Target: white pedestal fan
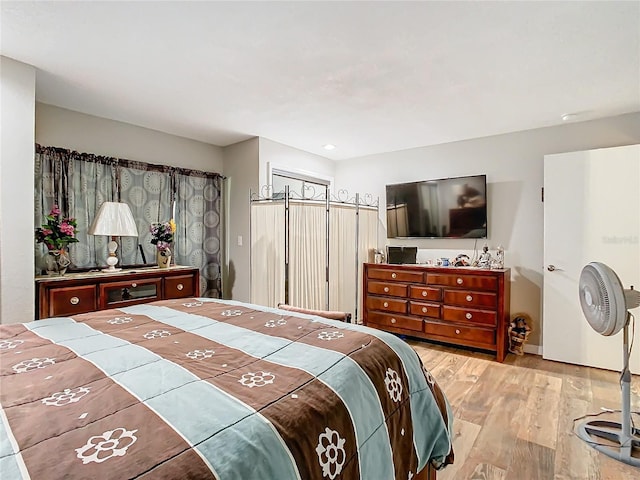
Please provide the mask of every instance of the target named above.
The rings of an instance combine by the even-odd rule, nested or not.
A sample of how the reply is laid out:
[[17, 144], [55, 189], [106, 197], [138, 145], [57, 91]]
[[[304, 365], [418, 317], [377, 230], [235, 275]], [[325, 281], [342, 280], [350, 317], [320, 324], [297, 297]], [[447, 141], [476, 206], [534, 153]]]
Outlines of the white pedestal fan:
[[583, 268], [579, 281], [579, 292], [581, 306], [587, 321], [596, 332], [606, 336], [614, 335], [623, 329], [623, 368], [621, 374], [622, 398], [621, 423], [595, 420], [582, 423], [578, 426], [577, 433], [581, 439], [597, 450], [613, 458], [636, 467], [640, 467], [640, 430], [632, 426], [630, 407], [630, 386], [631, 376], [629, 368], [629, 339], [628, 328], [631, 315], [629, 310], [640, 306], [640, 292], [633, 289], [625, 289], [615, 272], [605, 264], [597, 262], [591, 262]]

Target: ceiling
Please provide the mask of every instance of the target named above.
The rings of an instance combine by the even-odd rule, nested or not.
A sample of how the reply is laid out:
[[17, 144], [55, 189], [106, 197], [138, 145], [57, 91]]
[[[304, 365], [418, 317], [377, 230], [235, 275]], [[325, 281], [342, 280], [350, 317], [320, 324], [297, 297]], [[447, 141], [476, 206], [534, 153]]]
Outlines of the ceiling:
[[[579, 113], [577, 121], [640, 111], [640, 2], [114, 2], [15, 2], [1, 1], [1, 54], [37, 67], [36, 99], [41, 102], [223, 146], [257, 135], [335, 160], [560, 124], [562, 113]], [[337, 145], [332, 152], [322, 148], [327, 142]]]

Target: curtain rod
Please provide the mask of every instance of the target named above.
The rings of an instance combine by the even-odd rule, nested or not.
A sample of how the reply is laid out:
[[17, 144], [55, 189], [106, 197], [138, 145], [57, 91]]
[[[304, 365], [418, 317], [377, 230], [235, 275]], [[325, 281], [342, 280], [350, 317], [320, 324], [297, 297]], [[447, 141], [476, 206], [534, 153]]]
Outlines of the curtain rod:
[[208, 172], [200, 170], [151, 163], [98, 155], [90, 153], [84, 153], [59, 147], [47, 146], [42, 146], [36, 142], [35, 147], [36, 154], [50, 154], [64, 155], [70, 158], [91, 162], [125, 167], [128, 168], [137, 168], [141, 170], [164, 172], [172, 173], [173, 172], [189, 176], [195, 176], [209, 178], [217, 178], [226, 179], [225, 176], [216, 172]]

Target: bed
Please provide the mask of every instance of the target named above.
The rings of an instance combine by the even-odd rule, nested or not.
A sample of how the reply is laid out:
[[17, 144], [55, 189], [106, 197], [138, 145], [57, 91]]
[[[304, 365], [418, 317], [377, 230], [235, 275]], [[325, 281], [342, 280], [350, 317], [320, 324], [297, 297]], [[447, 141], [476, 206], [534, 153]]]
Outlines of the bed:
[[435, 478], [434, 471], [452, 462], [451, 432], [452, 414], [442, 392], [413, 349], [392, 334], [325, 318], [231, 301], [196, 298], [164, 301], [62, 318], [0, 326], [0, 364], [1, 372], [0, 473], [2, 478], [65, 479], [93, 478], [286, 480], [291, 479], [400, 479]]

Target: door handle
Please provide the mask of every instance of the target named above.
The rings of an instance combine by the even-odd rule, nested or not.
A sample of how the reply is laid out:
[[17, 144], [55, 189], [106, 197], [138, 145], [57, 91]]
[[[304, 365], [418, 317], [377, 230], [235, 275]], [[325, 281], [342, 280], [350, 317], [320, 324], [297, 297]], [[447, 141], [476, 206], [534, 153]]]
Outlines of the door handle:
[[550, 264], [547, 266], [547, 270], [551, 272], [558, 270], [559, 271], [564, 271], [560, 268], [559, 268], [552, 264]]

